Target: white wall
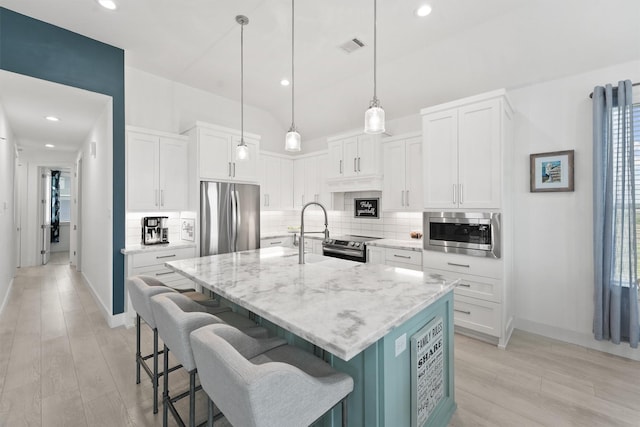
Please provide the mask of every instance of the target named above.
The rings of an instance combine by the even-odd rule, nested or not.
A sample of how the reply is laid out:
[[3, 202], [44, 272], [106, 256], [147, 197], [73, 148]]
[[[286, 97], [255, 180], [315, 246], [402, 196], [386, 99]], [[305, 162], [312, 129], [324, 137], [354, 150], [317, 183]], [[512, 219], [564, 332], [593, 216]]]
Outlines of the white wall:
[[11, 130], [7, 122], [5, 112], [0, 104], [0, 237], [1, 241], [0, 248], [0, 310], [4, 307], [4, 303], [15, 273], [16, 259], [15, 241], [16, 237], [14, 217], [15, 212], [14, 183], [15, 161], [16, 157], [15, 146]]
[[[80, 226], [82, 230], [81, 239], [82, 272], [95, 296], [102, 306], [104, 315], [109, 319], [112, 313], [112, 232], [112, 202], [113, 198], [112, 145], [112, 102], [109, 101], [88, 135], [82, 147], [81, 195], [82, 213]], [[90, 156], [90, 145], [93, 140], [96, 144], [96, 157]]]
[[[640, 81], [640, 60], [511, 91], [509, 95], [517, 112], [516, 116], [514, 161], [515, 253], [515, 270], [514, 283], [516, 327], [522, 329], [595, 348], [640, 359], [638, 352], [633, 353], [627, 345], [616, 346], [606, 342], [597, 342], [592, 338], [593, 294], [592, 169], [592, 103], [588, 96], [595, 86], [610, 83], [616, 85], [619, 80], [630, 79], [634, 82]], [[529, 193], [529, 154], [575, 149], [575, 191], [560, 193]]]

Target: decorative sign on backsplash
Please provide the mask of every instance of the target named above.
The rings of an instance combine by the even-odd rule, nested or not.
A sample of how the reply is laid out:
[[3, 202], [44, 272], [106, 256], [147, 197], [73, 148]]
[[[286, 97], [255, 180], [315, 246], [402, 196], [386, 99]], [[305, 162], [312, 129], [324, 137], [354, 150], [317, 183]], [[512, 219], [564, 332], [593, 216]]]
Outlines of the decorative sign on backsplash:
[[354, 217], [375, 218], [379, 218], [379, 209], [378, 211], [379, 198], [375, 198], [359, 199], [355, 198], [354, 201]]
[[195, 219], [181, 219], [181, 239], [187, 241], [195, 241]]

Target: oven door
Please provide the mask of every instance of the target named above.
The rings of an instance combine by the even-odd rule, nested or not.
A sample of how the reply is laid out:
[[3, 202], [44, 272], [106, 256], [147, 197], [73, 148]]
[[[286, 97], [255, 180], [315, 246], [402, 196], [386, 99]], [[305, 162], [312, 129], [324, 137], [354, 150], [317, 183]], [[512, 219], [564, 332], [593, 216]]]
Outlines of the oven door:
[[327, 246], [323, 244], [323, 255], [326, 256], [338, 258], [348, 260], [360, 262], [366, 262], [366, 251], [344, 248], [336, 248], [331, 246]]
[[471, 213], [455, 212], [423, 212], [424, 249], [445, 252], [497, 258], [501, 258], [500, 213], [481, 213], [475, 212]]

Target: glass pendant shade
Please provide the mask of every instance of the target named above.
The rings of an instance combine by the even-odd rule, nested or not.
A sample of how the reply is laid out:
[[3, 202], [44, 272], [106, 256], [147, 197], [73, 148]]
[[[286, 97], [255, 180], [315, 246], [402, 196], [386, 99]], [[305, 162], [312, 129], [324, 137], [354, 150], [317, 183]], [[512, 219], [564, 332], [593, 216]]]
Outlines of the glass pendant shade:
[[377, 106], [372, 106], [366, 110], [365, 115], [364, 132], [368, 134], [379, 134], [385, 132], [385, 112], [381, 107]]
[[241, 142], [236, 148], [236, 158], [239, 160], [245, 160], [249, 159], [249, 149], [245, 142], [241, 140]]
[[301, 137], [299, 133], [293, 128], [286, 133], [285, 142], [285, 151], [297, 152], [301, 151]]

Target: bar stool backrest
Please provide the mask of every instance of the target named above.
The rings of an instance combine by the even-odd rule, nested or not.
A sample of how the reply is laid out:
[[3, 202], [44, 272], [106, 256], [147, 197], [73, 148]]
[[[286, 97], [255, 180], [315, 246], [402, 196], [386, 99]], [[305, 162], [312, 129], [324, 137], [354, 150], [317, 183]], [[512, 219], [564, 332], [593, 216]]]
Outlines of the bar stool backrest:
[[[178, 293], [170, 288], [165, 286], [160, 282], [153, 278], [140, 276], [130, 276], [126, 282], [127, 288], [134, 311], [153, 329], [157, 328], [151, 307], [151, 298], [156, 295], [167, 293]], [[149, 283], [149, 278], [153, 281], [151, 285]]]

